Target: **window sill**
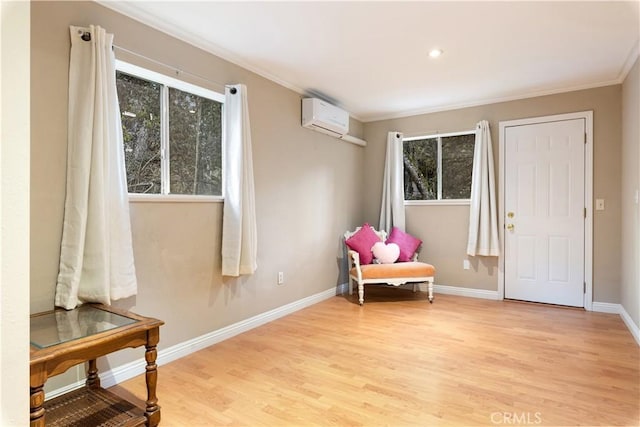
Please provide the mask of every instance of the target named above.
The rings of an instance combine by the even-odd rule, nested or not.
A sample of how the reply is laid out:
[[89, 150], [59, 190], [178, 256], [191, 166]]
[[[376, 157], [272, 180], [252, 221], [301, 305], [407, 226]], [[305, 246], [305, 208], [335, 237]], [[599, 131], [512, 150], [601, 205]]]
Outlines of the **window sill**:
[[405, 206], [453, 206], [458, 205], [462, 206], [466, 205], [470, 205], [470, 199], [462, 199], [460, 200], [406, 200], [404, 203]]
[[130, 203], [148, 202], [159, 203], [220, 203], [224, 202], [224, 198], [221, 196], [206, 196], [184, 195], [143, 194], [129, 193], [128, 197]]

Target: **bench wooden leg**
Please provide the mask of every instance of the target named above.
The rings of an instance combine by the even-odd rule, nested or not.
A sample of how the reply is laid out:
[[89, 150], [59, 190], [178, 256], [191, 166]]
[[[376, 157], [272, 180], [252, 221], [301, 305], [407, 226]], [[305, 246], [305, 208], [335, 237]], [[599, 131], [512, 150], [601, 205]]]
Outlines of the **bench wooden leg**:
[[359, 283], [358, 286], [359, 304], [362, 305], [363, 305], [364, 301], [364, 285], [361, 283]]
[[433, 301], [433, 281], [431, 280], [429, 281], [428, 282], [428, 298], [430, 303], [434, 302]]

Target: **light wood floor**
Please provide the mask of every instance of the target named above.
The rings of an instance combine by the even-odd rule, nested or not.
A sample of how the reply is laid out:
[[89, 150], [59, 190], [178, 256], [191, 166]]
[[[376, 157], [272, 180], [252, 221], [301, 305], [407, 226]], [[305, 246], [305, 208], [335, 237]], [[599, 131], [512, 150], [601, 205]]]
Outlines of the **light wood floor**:
[[[423, 293], [412, 294], [409, 290], [368, 287], [363, 308], [347, 297], [335, 297], [171, 363], [159, 368], [158, 393], [163, 426], [313, 426], [336, 425], [347, 426], [520, 425], [640, 425], [640, 349], [618, 315], [541, 305], [438, 295], [431, 306]], [[110, 389], [142, 404], [146, 394], [142, 375]]]

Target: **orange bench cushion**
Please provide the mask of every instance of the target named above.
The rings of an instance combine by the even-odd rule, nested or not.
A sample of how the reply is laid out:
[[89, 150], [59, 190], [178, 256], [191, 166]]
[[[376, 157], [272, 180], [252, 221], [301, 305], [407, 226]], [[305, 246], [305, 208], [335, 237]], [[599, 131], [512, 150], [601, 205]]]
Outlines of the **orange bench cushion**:
[[[361, 265], [362, 279], [374, 279], [397, 278], [426, 277], [433, 277], [435, 274], [435, 267], [429, 264], [420, 262], [398, 262], [400, 263], [386, 264], [375, 264]], [[355, 267], [351, 269], [351, 275], [358, 276]]]

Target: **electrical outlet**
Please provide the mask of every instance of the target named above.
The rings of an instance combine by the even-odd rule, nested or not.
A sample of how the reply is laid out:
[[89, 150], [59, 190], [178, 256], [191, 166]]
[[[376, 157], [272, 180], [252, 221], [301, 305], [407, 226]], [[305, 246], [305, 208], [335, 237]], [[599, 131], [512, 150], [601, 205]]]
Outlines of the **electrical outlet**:
[[470, 268], [470, 264], [469, 260], [465, 259], [464, 261], [463, 259], [463, 269], [465, 270], [469, 270]]
[[284, 284], [284, 273], [282, 272], [278, 272], [278, 285], [280, 285]]

